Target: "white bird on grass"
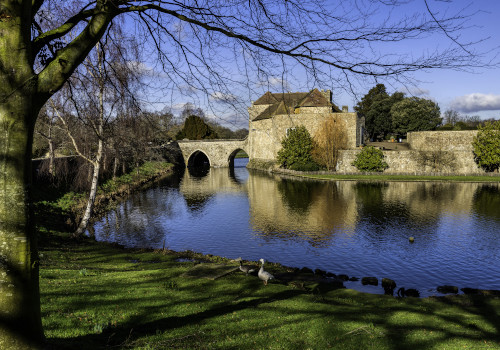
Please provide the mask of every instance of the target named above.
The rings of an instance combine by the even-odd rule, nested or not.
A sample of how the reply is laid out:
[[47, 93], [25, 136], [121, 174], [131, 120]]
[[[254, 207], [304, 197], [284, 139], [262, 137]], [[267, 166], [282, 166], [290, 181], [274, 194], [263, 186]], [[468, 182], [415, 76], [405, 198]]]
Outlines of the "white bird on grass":
[[265, 260], [261, 258], [260, 260], [259, 260], [262, 264], [259, 271], [258, 272], [258, 276], [264, 283], [264, 285], [267, 285], [268, 280], [274, 279], [274, 276], [270, 273], [264, 270], [264, 266]]

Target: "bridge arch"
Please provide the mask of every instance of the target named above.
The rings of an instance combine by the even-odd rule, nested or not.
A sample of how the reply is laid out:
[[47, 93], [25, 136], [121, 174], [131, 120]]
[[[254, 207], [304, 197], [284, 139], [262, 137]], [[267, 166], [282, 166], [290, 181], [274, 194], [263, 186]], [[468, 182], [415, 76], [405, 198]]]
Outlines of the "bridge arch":
[[192, 167], [200, 163], [207, 164], [211, 167], [226, 167], [234, 165], [234, 157], [239, 150], [244, 150], [248, 149], [247, 139], [242, 140], [178, 140], [176, 142], [180, 149], [184, 160], [184, 164], [188, 167]]
[[237, 154], [241, 151], [245, 152], [248, 156], [248, 152], [244, 149], [240, 147], [238, 148], [237, 148], [230, 153], [228, 157], [228, 161], [229, 167], [234, 167], [234, 160]]
[[187, 167], [196, 167], [207, 166], [211, 166], [211, 162], [209, 157], [206, 153], [201, 150], [198, 149], [191, 153], [187, 158], [188, 159], [186, 163]]

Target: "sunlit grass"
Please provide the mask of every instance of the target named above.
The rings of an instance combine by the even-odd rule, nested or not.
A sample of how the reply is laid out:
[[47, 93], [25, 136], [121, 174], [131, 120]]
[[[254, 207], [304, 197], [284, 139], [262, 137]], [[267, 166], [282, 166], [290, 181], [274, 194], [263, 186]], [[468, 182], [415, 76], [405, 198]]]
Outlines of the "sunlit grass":
[[[329, 349], [475, 349], [500, 348], [500, 300], [492, 298], [450, 297], [439, 299], [402, 299], [380, 295], [372, 295], [344, 289], [318, 294], [307, 287], [303, 290], [275, 282], [265, 287], [257, 277], [236, 272], [215, 280], [185, 277], [185, 273], [195, 266], [194, 262], [176, 262], [177, 254], [172, 252], [137, 250], [128, 250], [88, 240], [74, 241], [56, 234], [42, 241], [40, 279], [43, 322], [49, 344], [57, 348], [88, 349], [110, 346], [121, 349]], [[277, 267], [269, 265], [271, 272]]]

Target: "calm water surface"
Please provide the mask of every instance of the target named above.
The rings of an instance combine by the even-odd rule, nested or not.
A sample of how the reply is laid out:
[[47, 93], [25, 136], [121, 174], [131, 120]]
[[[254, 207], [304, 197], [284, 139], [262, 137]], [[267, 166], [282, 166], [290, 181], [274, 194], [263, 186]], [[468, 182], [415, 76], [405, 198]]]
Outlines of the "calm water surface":
[[[289, 266], [318, 268], [335, 273], [358, 277], [370, 276], [393, 278], [399, 287], [418, 288], [423, 296], [437, 294], [436, 287], [443, 284], [486, 289], [500, 289], [500, 184], [409, 182], [392, 182], [378, 183], [347, 181], [327, 182], [287, 178], [249, 171], [245, 168], [246, 160], [235, 160], [235, 169], [209, 169], [193, 175], [188, 171], [171, 177], [154, 188], [136, 194], [94, 225], [96, 239], [103, 241], [116, 242], [128, 247], [168, 248], [178, 251], [188, 250], [234, 258], [241, 257], [247, 260], [257, 260], [261, 258]], [[374, 293], [383, 293], [382, 287], [362, 286], [360, 282], [346, 282], [347, 287]], [[415, 237], [415, 243], [409, 243], [409, 236]]]

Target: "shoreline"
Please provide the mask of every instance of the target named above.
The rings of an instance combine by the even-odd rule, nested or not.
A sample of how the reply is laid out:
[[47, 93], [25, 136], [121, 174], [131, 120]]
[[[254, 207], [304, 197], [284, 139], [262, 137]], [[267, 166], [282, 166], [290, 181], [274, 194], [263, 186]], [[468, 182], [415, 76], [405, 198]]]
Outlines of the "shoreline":
[[353, 173], [339, 173], [332, 171], [323, 171], [305, 172], [292, 170], [279, 167], [273, 162], [263, 162], [253, 161], [247, 168], [253, 170], [261, 171], [273, 174], [294, 176], [300, 178], [304, 178], [316, 180], [337, 181], [362, 181], [383, 182], [387, 181], [408, 182], [465, 182], [488, 183], [500, 183], [500, 173], [459, 174], [461, 175], [446, 173], [414, 173], [410, 174], [394, 173], [369, 173], [365, 172]]

